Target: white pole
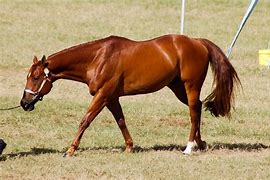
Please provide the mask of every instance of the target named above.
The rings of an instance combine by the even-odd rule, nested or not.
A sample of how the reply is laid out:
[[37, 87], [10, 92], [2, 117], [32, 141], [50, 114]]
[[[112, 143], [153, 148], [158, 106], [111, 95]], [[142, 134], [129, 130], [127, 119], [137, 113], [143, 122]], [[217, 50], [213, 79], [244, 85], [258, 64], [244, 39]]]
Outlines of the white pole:
[[259, 0], [251, 0], [250, 4], [244, 16], [237, 32], [228, 50], [227, 57], [229, 58], [230, 55], [232, 51], [232, 49], [239, 35], [247, 20], [251, 14], [255, 7], [258, 1]]
[[185, 0], [182, 0], [182, 4], [181, 15], [181, 31], [180, 31], [182, 35], [184, 32], [184, 23], [185, 9]]

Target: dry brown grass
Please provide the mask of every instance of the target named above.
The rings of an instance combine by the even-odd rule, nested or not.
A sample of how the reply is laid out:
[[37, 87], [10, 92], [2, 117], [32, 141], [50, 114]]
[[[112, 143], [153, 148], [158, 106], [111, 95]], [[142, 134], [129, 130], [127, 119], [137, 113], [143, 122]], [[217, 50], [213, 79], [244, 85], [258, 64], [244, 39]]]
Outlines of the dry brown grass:
[[[73, 158], [62, 158], [63, 153], [70, 143], [77, 129], [79, 122], [91, 99], [85, 85], [68, 81], [60, 81], [55, 83], [52, 91], [42, 102], [38, 104], [35, 111], [30, 113], [19, 110], [0, 112], [0, 138], [4, 138], [8, 145], [0, 159], [0, 179], [188, 179], [269, 179], [270, 153], [269, 143], [270, 127], [269, 69], [258, 65], [258, 50], [266, 47], [269, 40], [269, 10], [270, 2], [266, 0], [261, 0], [255, 10], [237, 42], [232, 55], [232, 62], [238, 72], [243, 85], [243, 92], [238, 94], [236, 101], [236, 110], [232, 115], [232, 120], [212, 118], [208, 112], [203, 112], [202, 137], [209, 143], [210, 149], [206, 152], [195, 151], [192, 156], [183, 156], [180, 151], [185, 146], [190, 128], [188, 108], [178, 102], [171, 92], [167, 89], [152, 94], [132, 97], [125, 97], [121, 99], [128, 126], [135, 142], [135, 153], [131, 154], [122, 153], [124, 146], [123, 138], [110, 113], [105, 109], [86, 132], [77, 155]], [[0, 107], [17, 105], [21, 97], [25, 82], [25, 77], [33, 55], [47, 55], [69, 46], [114, 34], [140, 40], [147, 39], [167, 33], [178, 33], [180, 29], [180, 3], [176, 0], [140, 0], [136, 1], [126, 0], [120, 1], [114, 0], [110, 1], [100, 0], [23, 1], [17, 0], [12, 1], [0, 0]], [[208, 38], [212, 40], [226, 51], [247, 7], [248, 2], [239, 0], [192, 0], [187, 2], [186, 26], [185, 33], [191, 36]], [[210, 72], [203, 89], [202, 99], [210, 92], [212, 80]]]

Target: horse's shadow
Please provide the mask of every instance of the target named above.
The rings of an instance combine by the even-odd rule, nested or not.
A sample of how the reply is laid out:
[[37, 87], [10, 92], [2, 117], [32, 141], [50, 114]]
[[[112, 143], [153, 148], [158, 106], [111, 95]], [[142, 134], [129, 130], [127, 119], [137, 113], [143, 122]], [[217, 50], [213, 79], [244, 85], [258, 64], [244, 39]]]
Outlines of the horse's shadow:
[[0, 161], [4, 161], [8, 159], [19, 158], [29, 156], [35, 156], [43, 154], [50, 154], [61, 153], [61, 151], [52, 149], [42, 148], [38, 148], [34, 147], [33, 149], [32, 147], [30, 151], [22, 152], [12, 153], [0, 155]]
[[[221, 149], [230, 150], [246, 151], [247, 152], [256, 151], [264, 149], [270, 149], [270, 146], [265, 145], [261, 143], [249, 144], [251, 143], [221, 143], [215, 142], [211, 144], [208, 144], [208, 151], [221, 150]], [[37, 156], [43, 154], [64, 154], [66, 150], [65, 149], [61, 150], [59, 150], [48, 148], [39, 148], [33, 147], [30, 151], [24, 152], [12, 153], [8, 154], [4, 154], [0, 156], [0, 161], [4, 161], [8, 159], [19, 158], [29, 156]], [[134, 153], [146, 152], [155, 151], [183, 151], [185, 148], [185, 146], [173, 144], [169, 144], [171, 145], [155, 145], [151, 147], [145, 147], [135, 146], [133, 150]], [[125, 150], [124, 146], [116, 146], [112, 147], [104, 146], [100, 147], [79, 148], [78, 150], [79, 152], [90, 151], [121, 152]], [[199, 148], [195, 147], [195, 151], [199, 150], [197, 149]]]

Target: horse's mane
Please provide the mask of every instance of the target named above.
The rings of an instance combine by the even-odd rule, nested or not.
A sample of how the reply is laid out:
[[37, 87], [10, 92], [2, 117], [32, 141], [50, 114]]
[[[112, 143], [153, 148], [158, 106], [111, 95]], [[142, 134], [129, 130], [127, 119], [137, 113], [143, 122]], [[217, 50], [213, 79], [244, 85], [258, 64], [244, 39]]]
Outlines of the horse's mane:
[[86, 48], [93, 45], [101, 44], [105, 42], [112, 41], [116, 42], [117, 41], [121, 41], [138, 42], [146, 42], [154, 40], [158, 40], [158, 39], [166, 37], [164, 36], [169, 36], [171, 35], [166, 35], [152, 39], [149, 40], [139, 41], [132, 40], [124, 37], [111, 35], [111, 36], [106, 37], [104, 38], [91, 41], [82, 43], [74, 46], [69, 47], [52, 54], [48, 56], [48, 59], [50, 59], [54, 57], [55, 56], [66, 53], [66, 52], [70, 51], [70, 52], [74, 50]]
[[107, 37], [100, 39], [95, 40], [83, 43], [73, 46], [69, 47], [59, 51], [48, 56], [48, 60], [50, 58], [52, 58], [57, 55], [65, 53], [68, 51], [77, 50], [75, 49], [87, 47], [92, 45], [95, 44], [103, 43], [103, 42], [113, 39], [127, 39], [125, 38], [124, 38], [116, 36], [110, 36], [108, 37]]

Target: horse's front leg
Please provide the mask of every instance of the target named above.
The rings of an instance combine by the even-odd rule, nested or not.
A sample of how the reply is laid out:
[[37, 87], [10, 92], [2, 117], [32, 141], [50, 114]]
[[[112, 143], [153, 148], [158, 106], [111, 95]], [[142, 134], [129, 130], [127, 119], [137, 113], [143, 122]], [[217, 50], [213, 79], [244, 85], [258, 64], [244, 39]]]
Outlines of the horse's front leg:
[[73, 155], [77, 149], [80, 143], [80, 141], [83, 135], [84, 131], [88, 128], [90, 124], [99, 113], [104, 107], [106, 105], [106, 101], [103, 94], [101, 93], [99, 93], [94, 96], [92, 101], [86, 114], [83, 118], [79, 126], [79, 128], [74, 140], [70, 147], [64, 155], [64, 157]]
[[107, 107], [113, 115], [121, 131], [125, 141], [126, 147], [125, 153], [126, 152], [132, 152], [133, 148], [133, 141], [128, 130], [126, 125], [125, 120], [120, 103], [118, 98], [112, 100], [110, 100], [107, 105]]

